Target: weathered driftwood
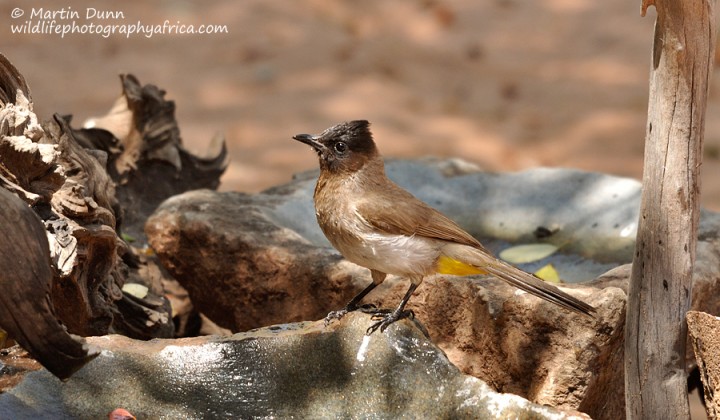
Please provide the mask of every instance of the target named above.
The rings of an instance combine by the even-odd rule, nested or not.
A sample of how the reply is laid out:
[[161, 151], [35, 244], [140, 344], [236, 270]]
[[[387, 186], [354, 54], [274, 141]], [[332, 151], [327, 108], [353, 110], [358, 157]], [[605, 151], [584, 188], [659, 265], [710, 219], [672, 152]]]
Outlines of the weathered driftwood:
[[701, 160], [706, 103], [716, 40], [712, 1], [689, 1], [643, 0], [643, 14], [649, 5], [654, 5], [658, 15], [655, 28], [646, 139], [642, 198], [635, 256], [629, 293], [625, 337], [625, 367], [626, 413], [628, 418], [687, 418], [689, 414], [685, 366], [687, 325], [684, 317], [690, 307], [699, 215], [699, 171]]
[[133, 75], [121, 75], [123, 93], [106, 116], [92, 119], [85, 123], [86, 128], [75, 131], [75, 135], [85, 146], [106, 151], [108, 155], [108, 171], [117, 184], [117, 194], [122, 210], [120, 225], [122, 232], [136, 238], [144, 237], [144, 222], [161, 202], [172, 196], [189, 190], [206, 188], [216, 189], [227, 164], [227, 152], [223, 137], [215, 137], [210, 149], [220, 149], [215, 156], [208, 158], [195, 157], [182, 147], [179, 129], [174, 117], [175, 103], [164, 99], [165, 92], [153, 85], [142, 86]]
[[[141, 244], [146, 244], [144, 229], [145, 222], [161, 202], [174, 195], [193, 189], [216, 189], [219, 184], [219, 180], [227, 165], [227, 152], [223, 137], [214, 138], [210, 148], [218, 151], [214, 157], [205, 158], [194, 156], [183, 148], [179, 130], [174, 114], [175, 103], [164, 99], [165, 92], [153, 85], [141, 85], [133, 75], [121, 75], [123, 93], [106, 115], [86, 121], [84, 129], [74, 130], [74, 135], [85, 147], [104, 151], [108, 154], [107, 170], [114, 181], [120, 209], [116, 229]], [[146, 327], [146, 318], [152, 320], [171, 312], [168, 301], [159, 297], [167, 283], [174, 281], [162, 268], [154, 255], [127, 253], [125, 261], [131, 268], [128, 274], [128, 281], [145, 284], [158, 293], [140, 300], [126, 294], [118, 305], [121, 310], [118, 316], [124, 320], [118, 323], [116, 331], [135, 338], [151, 338], [158, 335]]]
[[[49, 258], [35, 261], [52, 275], [48, 282], [49, 310], [34, 316], [14, 317], [17, 304], [36, 301], [37, 295], [16, 293], [11, 300], [0, 300], [0, 313], [15, 320], [16, 330], [31, 338], [37, 336], [35, 327], [49, 314], [57, 317], [58, 335], [46, 334], [51, 338], [66, 335], [63, 325], [72, 333], [84, 336], [118, 332], [136, 338], [168, 337], [173, 335], [170, 306], [157, 285], [142, 299], [123, 293], [121, 289], [127, 280], [150, 283], [136, 250], [123, 239], [121, 232], [141, 238], [144, 220], [160, 201], [179, 192], [194, 188], [216, 188], [226, 160], [224, 145], [216, 159], [195, 158], [183, 149], [174, 117], [174, 104], [163, 99], [164, 92], [153, 86], [141, 86], [133, 76], [123, 76], [123, 94], [109, 115], [96, 121], [96, 127], [76, 130], [70, 127], [70, 117], [57, 116], [41, 125], [33, 111], [28, 88], [22, 76], [4, 57], [0, 58], [0, 186], [23, 200], [39, 217], [45, 228]], [[40, 362], [49, 367], [62, 360], [62, 354], [53, 360], [52, 353], [60, 350], [63, 342], [18, 340], [36, 354], [47, 356]], [[19, 278], [3, 276], [0, 281], [3, 290], [27, 291], [25, 287], [14, 284]], [[11, 244], [20, 238], [4, 235], [6, 243]], [[13, 265], [0, 266], [3, 272], [15, 270]], [[0, 328], [6, 328], [0, 316]]]
[[4, 55], [0, 54], [0, 78], [3, 82], [0, 88], [0, 103], [5, 104], [11, 104], [16, 102], [16, 95], [18, 91], [22, 91], [25, 96], [29, 96], [29, 88], [23, 76], [7, 59]]
[[31, 208], [15, 195], [0, 187], [0, 237], [5, 238], [0, 243], [0, 271], [2, 271], [2, 293], [0, 293], [0, 325], [35, 358], [43, 364], [47, 369], [60, 378], [67, 378], [98, 353], [89, 347], [82, 338], [67, 333], [56, 317], [50, 297], [53, 275], [51, 267], [48, 243], [42, 221]]

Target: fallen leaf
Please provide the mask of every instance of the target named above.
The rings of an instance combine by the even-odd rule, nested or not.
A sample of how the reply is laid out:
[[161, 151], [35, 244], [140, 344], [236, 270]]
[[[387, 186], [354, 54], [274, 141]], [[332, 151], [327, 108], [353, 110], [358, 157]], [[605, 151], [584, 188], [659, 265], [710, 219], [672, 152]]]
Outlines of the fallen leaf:
[[557, 271], [553, 265], [550, 263], [537, 270], [534, 274], [541, 279], [547, 282], [552, 283], [561, 283], [561, 280]]
[[121, 290], [124, 292], [130, 294], [140, 299], [144, 299], [147, 295], [149, 290], [146, 286], [136, 283], [126, 283]]
[[519, 264], [528, 263], [540, 260], [549, 256], [556, 252], [558, 248], [557, 246], [551, 244], [541, 243], [536, 244], [526, 244], [514, 246], [506, 249], [499, 253], [499, 257], [508, 262], [515, 264]]

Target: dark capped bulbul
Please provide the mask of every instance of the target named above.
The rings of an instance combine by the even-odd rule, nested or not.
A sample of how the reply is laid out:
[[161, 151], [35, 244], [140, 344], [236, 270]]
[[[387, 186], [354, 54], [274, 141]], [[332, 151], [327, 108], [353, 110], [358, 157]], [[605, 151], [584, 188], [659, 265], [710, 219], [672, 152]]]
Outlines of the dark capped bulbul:
[[329, 313], [326, 322], [358, 309], [361, 300], [390, 274], [408, 278], [412, 284], [396, 309], [374, 311], [379, 320], [369, 327], [368, 335], [380, 328], [381, 332], [395, 321], [409, 316], [413, 313], [404, 309], [410, 297], [426, 276], [437, 274], [461, 275], [488, 274], [495, 276], [524, 291], [573, 311], [592, 316], [595, 308], [532, 275], [496, 258], [476, 239], [447, 217], [418, 199], [386, 177], [383, 161], [371, 134], [368, 121], [358, 120], [339, 124], [327, 129], [319, 135], [299, 134], [292, 138], [311, 146], [318, 153], [321, 172], [314, 192], [314, 201], [318, 223], [330, 243], [349, 261], [371, 270], [372, 282], [349, 302], [344, 309]]

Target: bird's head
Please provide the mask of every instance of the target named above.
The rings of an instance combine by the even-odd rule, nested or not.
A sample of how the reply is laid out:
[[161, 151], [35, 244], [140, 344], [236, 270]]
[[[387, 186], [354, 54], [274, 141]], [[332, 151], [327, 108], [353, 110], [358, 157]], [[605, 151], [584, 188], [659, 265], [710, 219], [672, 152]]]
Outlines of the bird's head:
[[321, 170], [336, 173], [357, 171], [370, 161], [379, 156], [369, 128], [370, 123], [365, 120], [356, 120], [338, 124], [327, 129], [319, 135], [301, 134], [292, 137], [296, 140], [309, 145], [318, 153]]

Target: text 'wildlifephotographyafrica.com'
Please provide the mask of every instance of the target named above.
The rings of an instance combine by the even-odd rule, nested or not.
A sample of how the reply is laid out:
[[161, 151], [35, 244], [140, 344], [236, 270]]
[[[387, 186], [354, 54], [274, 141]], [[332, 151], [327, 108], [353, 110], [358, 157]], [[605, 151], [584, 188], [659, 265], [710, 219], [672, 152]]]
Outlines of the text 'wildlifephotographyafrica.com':
[[71, 35], [97, 35], [107, 38], [114, 35], [127, 37], [142, 36], [147, 38], [164, 35], [201, 35], [224, 34], [229, 33], [227, 25], [201, 23], [185, 23], [179, 20], [166, 19], [158, 23], [146, 23], [139, 19], [127, 18], [125, 12], [121, 10], [112, 10], [89, 7], [75, 10], [71, 7], [53, 8], [36, 7], [28, 8], [15, 7], [10, 14], [11, 19], [10, 30], [12, 34], [43, 35], [58, 36], [62, 38]]

